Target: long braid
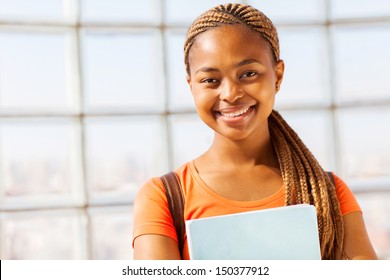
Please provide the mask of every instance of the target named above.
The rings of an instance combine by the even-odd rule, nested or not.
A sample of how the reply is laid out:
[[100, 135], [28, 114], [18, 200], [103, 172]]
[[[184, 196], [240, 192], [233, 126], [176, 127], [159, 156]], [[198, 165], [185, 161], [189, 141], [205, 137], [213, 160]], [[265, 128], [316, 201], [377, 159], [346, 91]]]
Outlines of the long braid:
[[[297, 192], [296, 201], [290, 201], [286, 195], [286, 205], [304, 203], [308, 203], [307, 196], [309, 196], [309, 203], [316, 206], [321, 244], [321, 250], [323, 258], [328, 258], [332, 259], [340, 257], [343, 240], [344, 232], [341, 215], [335, 187], [317, 161], [298, 136], [284, 120], [279, 113], [273, 111], [269, 119], [269, 124], [271, 136], [277, 154], [286, 154], [285, 149], [290, 150], [291, 155], [291, 159], [283, 159], [281, 161], [292, 160], [296, 168], [285, 169], [284, 165], [280, 164], [281, 173], [283, 178], [288, 177], [292, 177], [295, 175], [287, 175], [283, 173], [289, 174], [297, 172], [296, 177], [301, 179], [293, 185], [297, 188], [293, 190]], [[284, 141], [285, 145], [281, 145]]]
[[[340, 258], [342, 253], [344, 234], [344, 227], [335, 187], [326, 173], [309, 150], [294, 131], [277, 112], [273, 111], [268, 120], [271, 138], [278, 160], [286, 194], [285, 205], [308, 203], [314, 205], [316, 208], [321, 248], [322, 259], [333, 259]], [[245, 26], [261, 35], [269, 43], [275, 63], [280, 60], [279, 42], [276, 29], [272, 23], [263, 13], [248, 5], [236, 4], [227, 4], [214, 7], [197, 18], [188, 30], [184, 48], [184, 58], [187, 74], [190, 74], [189, 65], [189, 53], [198, 35], [210, 29], [223, 25], [239, 24]]]

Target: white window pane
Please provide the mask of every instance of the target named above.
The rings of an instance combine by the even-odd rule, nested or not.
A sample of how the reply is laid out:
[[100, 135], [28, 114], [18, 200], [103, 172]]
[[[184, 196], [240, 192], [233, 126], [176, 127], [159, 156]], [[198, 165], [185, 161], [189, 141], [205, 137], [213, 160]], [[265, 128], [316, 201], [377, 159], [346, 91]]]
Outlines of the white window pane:
[[335, 56], [336, 68], [335, 66], [336, 74], [338, 101], [368, 100], [385, 98], [390, 99], [390, 69], [388, 63], [390, 59], [390, 25], [385, 26], [357, 27], [338, 27], [334, 29]]
[[350, 18], [371, 17], [375, 17], [390, 16], [390, 0], [331, 0], [331, 12], [333, 18]]
[[81, 165], [79, 155], [78, 135], [79, 129], [77, 123], [65, 120], [33, 120], [9, 120], [0, 122], [0, 198], [3, 202], [1, 206], [6, 208], [43, 207], [76, 204], [81, 204], [83, 191], [80, 184], [81, 180]]
[[[373, 193], [367, 193], [357, 194], [356, 197], [362, 209], [367, 230], [374, 248], [377, 254], [380, 259], [390, 259], [390, 221], [389, 217], [390, 209], [390, 193], [386, 192], [375, 192]], [[390, 186], [390, 180], [389, 183]]]
[[60, 19], [64, 14], [64, 0], [33, 0], [35, 1], [27, 0], [0, 0], [0, 18], [11, 19], [9, 18], [28, 19], [40, 19], [40, 20], [44, 19], [51, 20], [56, 19]]
[[40, 33], [10, 33], [0, 32], [0, 75], [1, 79], [0, 88], [0, 107], [3, 110], [12, 110], [56, 112], [60, 110], [64, 110], [68, 107], [72, 105], [74, 101], [71, 97], [71, 90], [73, 89], [70, 83], [68, 70], [71, 66], [70, 61], [66, 56], [68, 51], [66, 47], [70, 39], [70, 35], [57, 33], [48, 34]]
[[330, 112], [325, 110], [319, 111], [291, 111], [281, 112], [281, 114], [313, 154], [321, 165], [326, 171], [335, 171], [334, 158], [334, 149], [332, 125]]
[[388, 182], [390, 179], [390, 131], [389, 127], [390, 119], [390, 111], [388, 107], [369, 109], [345, 109], [341, 111], [339, 116], [341, 143], [341, 148], [342, 170], [345, 177], [350, 179], [351, 184], [366, 183], [365, 185], [372, 186], [383, 185], [388, 189], [390, 189]]
[[129, 202], [133, 200], [135, 194], [138, 190], [150, 177], [160, 175], [167, 170], [168, 165], [166, 153], [167, 152], [166, 143], [163, 131], [163, 124], [161, 119], [153, 117], [125, 117], [123, 118], [113, 118], [95, 119], [91, 118], [86, 120], [88, 180], [90, 193], [89, 198], [94, 203], [98, 203], [110, 201], [123, 202]]
[[132, 207], [128, 206], [129, 207], [111, 207], [91, 208], [89, 214], [91, 225], [91, 229], [92, 259], [111, 260], [127, 260], [132, 259], [132, 215], [133, 217]]
[[318, 28], [279, 28], [281, 52], [281, 58], [285, 63], [285, 72], [282, 84], [279, 92], [276, 98], [276, 105], [282, 107], [290, 107], [311, 104], [320, 104], [329, 103], [330, 98], [329, 89], [329, 79], [328, 58], [326, 48], [326, 34], [324, 29]]
[[55, 259], [63, 260], [78, 259], [86, 259], [86, 244], [85, 240], [86, 218], [81, 211], [72, 210], [66, 211], [52, 210], [50, 211], [35, 211], [11, 213], [3, 213], [1, 216], [1, 239], [3, 242], [1, 248], [1, 259], [31, 260], [36, 259], [42, 260]]
[[113, 108], [117, 110], [121, 109], [127, 111], [128, 109], [144, 111], [150, 109], [162, 108], [164, 97], [164, 84], [162, 72], [163, 72], [161, 50], [161, 41], [158, 32], [146, 32], [144, 33], [88, 33], [84, 35], [83, 54], [84, 62], [83, 67], [84, 71], [83, 75], [84, 81], [85, 104], [88, 109], [108, 110]]
[[[230, 1], [208, 0], [166, 0], [166, 20], [168, 24], [177, 24], [181, 23], [190, 24], [202, 13], [207, 11], [209, 9], [220, 4], [228, 3]], [[239, 0], [235, 2], [240, 2]]]
[[173, 115], [170, 119], [171, 124], [172, 128], [173, 152], [173, 159], [174, 169], [185, 163], [194, 159], [204, 153], [211, 146], [213, 139], [214, 132], [207, 126], [195, 115]]
[[185, 32], [173, 31], [167, 33], [167, 48], [168, 54], [167, 58], [168, 62], [168, 79], [169, 101], [169, 108], [174, 111], [182, 109], [186, 110], [191, 109], [195, 112], [195, 107], [193, 97], [190, 90], [189, 86], [186, 80], [186, 74], [184, 62], [184, 48]]
[[324, 20], [325, 16], [325, 9], [324, 0], [278, 0], [267, 1], [261, 0], [250, 0], [246, 2], [261, 11], [274, 22], [289, 21], [293, 21]]
[[118, 0], [81, 0], [81, 16], [83, 21], [129, 22], [144, 23], [159, 23], [160, 19], [160, 0], [144, 0], [140, 1]]

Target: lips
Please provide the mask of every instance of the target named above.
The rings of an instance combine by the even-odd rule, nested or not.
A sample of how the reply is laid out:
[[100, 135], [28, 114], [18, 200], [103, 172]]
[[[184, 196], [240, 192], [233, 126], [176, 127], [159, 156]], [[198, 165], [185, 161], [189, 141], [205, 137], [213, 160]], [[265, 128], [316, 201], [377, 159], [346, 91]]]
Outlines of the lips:
[[242, 123], [249, 118], [249, 117], [253, 111], [255, 106], [245, 106], [247, 107], [233, 108], [235, 107], [226, 108], [220, 111], [217, 111], [216, 114], [217, 118], [229, 125], [238, 125]]
[[219, 112], [222, 116], [229, 117], [237, 117], [247, 112], [250, 108], [251, 107], [247, 107], [247, 108], [242, 109], [238, 111], [230, 113]]
[[249, 106], [243, 107], [241, 106], [240, 108], [236, 108], [232, 107], [227, 108], [217, 111], [216, 111], [218, 115], [225, 117], [229, 117], [231, 118], [238, 117], [245, 114], [246, 113], [254, 106]]

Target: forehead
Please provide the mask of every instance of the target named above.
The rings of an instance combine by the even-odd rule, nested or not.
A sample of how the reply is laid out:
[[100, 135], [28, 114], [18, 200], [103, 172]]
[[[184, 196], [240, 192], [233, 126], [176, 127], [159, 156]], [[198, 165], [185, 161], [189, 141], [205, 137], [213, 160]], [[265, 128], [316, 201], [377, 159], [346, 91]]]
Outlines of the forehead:
[[232, 59], [241, 59], [255, 58], [252, 56], [263, 57], [262, 59], [272, 59], [272, 53], [270, 45], [262, 36], [259, 32], [254, 31], [240, 24], [236, 24], [234, 25], [224, 25], [211, 29], [200, 34], [196, 37], [194, 43], [189, 52], [189, 59], [190, 65], [196, 63], [199, 59], [201, 60], [205, 59], [211, 62], [211, 61], [221, 57], [225, 61]]

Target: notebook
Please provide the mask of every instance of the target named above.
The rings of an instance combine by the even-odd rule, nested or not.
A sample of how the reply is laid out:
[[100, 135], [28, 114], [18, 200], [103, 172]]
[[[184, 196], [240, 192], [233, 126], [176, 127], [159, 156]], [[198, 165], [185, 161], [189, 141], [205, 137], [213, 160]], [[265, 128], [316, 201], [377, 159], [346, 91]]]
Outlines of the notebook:
[[317, 260], [321, 259], [317, 219], [314, 205], [301, 204], [295, 205], [240, 213], [186, 221], [186, 228], [190, 257], [190, 259], [197, 260], [241, 260], [239, 259], [256, 260], [264, 259], [271, 260], [291, 260], [295, 259], [300, 260]]

